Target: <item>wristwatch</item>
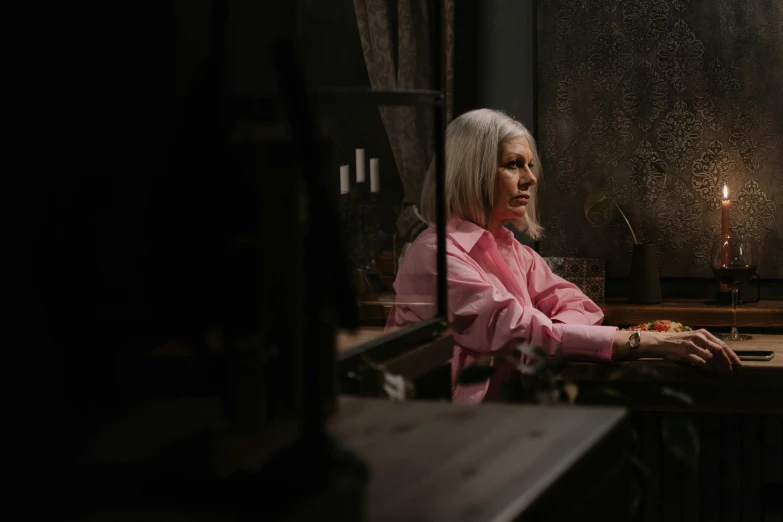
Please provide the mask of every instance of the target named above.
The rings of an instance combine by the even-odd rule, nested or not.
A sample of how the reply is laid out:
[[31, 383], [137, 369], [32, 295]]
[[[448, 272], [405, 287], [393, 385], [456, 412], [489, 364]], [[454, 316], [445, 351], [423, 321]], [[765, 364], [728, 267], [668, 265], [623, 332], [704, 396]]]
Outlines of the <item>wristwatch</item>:
[[629, 353], [634, 354], [636, 350], [640, 345], [641, 341], [641, 335], [640, 331], [636, 330], [631, 335], [628, 340], [628, 345]]

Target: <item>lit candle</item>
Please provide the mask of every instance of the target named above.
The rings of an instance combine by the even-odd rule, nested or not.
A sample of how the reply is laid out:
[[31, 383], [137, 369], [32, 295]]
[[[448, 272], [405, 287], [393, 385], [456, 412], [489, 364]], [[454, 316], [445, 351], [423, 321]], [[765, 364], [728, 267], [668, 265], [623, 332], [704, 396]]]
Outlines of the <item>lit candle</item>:
[[731, 202], [728, 198], [728, 190], [726, 185], [724, 183], [723, 192], [722, 210], [721, 231], [721, 235], [728, 235], [730, 232], [729, 211]]
[[356, 181], [359, 183], [364, 183], [366, 180], [365, 149], [356, 149], [355, 156], [356, 154]]
[[348, 194], [350, 191], [350, 178], [349, 180], [350, 172], [349, 174], [350, 169], [349, 165], [340, 165], [340, 194]]
[[380, 189], [379, 174], [379, 158], [370, 158], [370, 189], [371, 193], [378, 193]]

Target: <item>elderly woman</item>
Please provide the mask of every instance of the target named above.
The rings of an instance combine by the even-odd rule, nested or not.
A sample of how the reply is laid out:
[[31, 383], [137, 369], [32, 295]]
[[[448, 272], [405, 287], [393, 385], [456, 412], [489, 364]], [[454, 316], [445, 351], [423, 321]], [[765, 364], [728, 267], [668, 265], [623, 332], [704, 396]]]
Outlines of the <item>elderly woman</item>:
[[[500, 352], [515, 353], [515, 347], [522, 341], [541, 347], [551, 354], [574, 360], [612, 361], [651, 357], [689, 363], [717, 372], [729, 372], [741, 363], [735, 354], [721, 341], [704, 330], [675, 334], [648, 332], [632, 336], [613, 327], [600, 325], [604, 316], [599, 307], [572, 284], [554, 274], [535, 251], [519, 243], [505, 225], [509, 224], [535, 240], [543, 235], [538, 221], [536, 189], [542, 174], [533, 138], [521, 123], [498, 111], [482, 109], [463, 114], [449, 125], [446, 132], [445, 194], [447, 214], [446, 239], [448, 298], [448, 319], [455, 344], [452, 362], [452, 395], [454, 402], [475, 403], [497, 399], [501, 382], [513, 375], [513, 368], [499, 371], [485, 383], [474, 385], [456, 385], [456, 378], [459, 372], [478, 357]], [[433, 224], [414, 241], [403, 259], [394, 286], [398, 298], [388, 320], [387, 327], [403, 326], [432, 316], [436, 282], [436, 229]], [[435, 220], [434, 169], [430, 169], [423, 188], [421, 207], [423, 218], [432, 224]]]

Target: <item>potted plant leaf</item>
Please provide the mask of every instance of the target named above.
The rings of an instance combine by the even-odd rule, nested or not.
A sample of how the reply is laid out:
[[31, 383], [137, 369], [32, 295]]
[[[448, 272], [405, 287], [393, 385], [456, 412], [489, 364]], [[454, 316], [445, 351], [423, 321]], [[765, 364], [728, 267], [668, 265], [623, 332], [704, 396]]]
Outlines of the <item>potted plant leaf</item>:
[[[662, 302], [662, 297], [656, 257], [656, 243], [640, 243], [636, 234], [627, 216], [618, 202], [603, 189], [597, 189], [588, 193], [584, 201], [584, 211], [586, 218], [593, 212], [602, 212], [614, 207], [619, 212], [629, 229], [633, 243], [632, 248], [632, 256], [628, 299], [630, 303], [641, 304], [653, 304]], [[652, 163], [653, 168], [663, 175], [663, 180], [660, 191], [655, 201], [656, 215], [659, 202], [669, 177], [672, 173], [658, 163]]]

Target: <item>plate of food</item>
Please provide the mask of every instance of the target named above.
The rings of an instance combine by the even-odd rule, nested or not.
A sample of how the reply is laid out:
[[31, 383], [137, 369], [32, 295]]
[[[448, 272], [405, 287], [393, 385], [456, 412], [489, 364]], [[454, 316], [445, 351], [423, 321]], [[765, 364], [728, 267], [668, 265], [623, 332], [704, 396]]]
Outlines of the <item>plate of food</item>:
[[690, 326], [686, 326], [680, 323], [669, 320], [655, 320], [657, 321], [646, 322], [624, 329], [626, 331], [646, 331], [668, 333], [678, 333], [691, 331], [693, 330]]

